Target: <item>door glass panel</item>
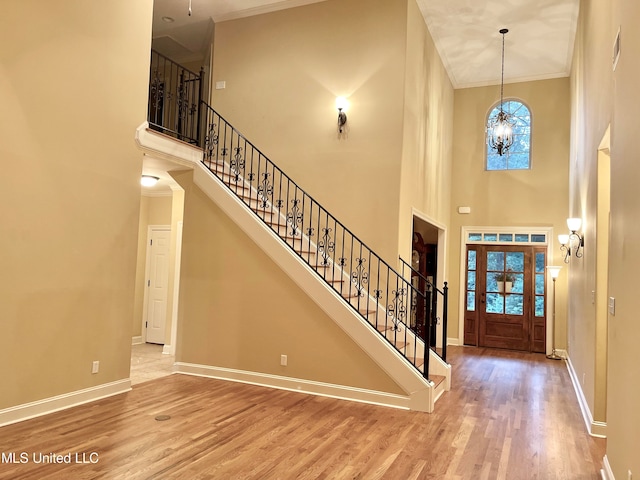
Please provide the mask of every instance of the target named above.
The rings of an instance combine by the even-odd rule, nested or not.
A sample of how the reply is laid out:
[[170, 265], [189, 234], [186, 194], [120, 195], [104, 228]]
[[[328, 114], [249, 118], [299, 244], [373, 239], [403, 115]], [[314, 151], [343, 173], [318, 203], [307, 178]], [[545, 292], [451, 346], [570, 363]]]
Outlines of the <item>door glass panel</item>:
[[512, 287], [511, 293], [523, 294], [524, 288], [524, 274], [513, 274], [514, 279]]
[[475, 290], [476, 278], [476, 272], [474, 271], [470, 271], [468, 272], [467, 285], [467, 289], [470, 290]]
[[475, 309], [475, 292], [467, 292], [467, 310], [470, 311], [474, 311]]
[[513, 234], [499, 234], [499, 240], [502, 242], [513, 242]]
[[468, 253], [468, 267], [467, 265], [468, 270], [475, 270], [476, 268], [476, 251], [471, 249]]
[[506, 257], [506, 262], [507, 270], [510, 270], [514, 272], [524, 272], [524, 252], [507, 252]]
[[516, 234], [515, 237], [515, 241], [518, 242], [528, 242], [529, 240], [529, 235], [527, 234]]
[[504, 295], [497, 293], [487, 293], [486, 298], [486, 313], [493, 313], [500, 314], [504, 313]]
[[484, 233], [484, 241], [489, 242], [496, 242], [497, 240], [497, 234], [490, 234], [486, 233], [485, 235]]
[[523, 295], [515, 295], [511, 294], [506, 296], [506, 313], [512, 315], [523, 315], [524, 310], [523, 305]]
[[475, 301], [476, 279], [476, 250], [468, 250], [467, 255], [467, 299], [466, 297], [467, 303], [466, 307], [467, 311], [475, 311]]
[[546, 258], [544, 252], [537, 252], [535, 255], [535, 284], [534, 288], [535, 296], [535, 302], [534, 313], [536, 317], [545, 317], [545, 276]]
[[487, 271], [500, 271], [500, 272], [504, 271], [504, 252], [494, 251], [488, 251], [487, 254]]

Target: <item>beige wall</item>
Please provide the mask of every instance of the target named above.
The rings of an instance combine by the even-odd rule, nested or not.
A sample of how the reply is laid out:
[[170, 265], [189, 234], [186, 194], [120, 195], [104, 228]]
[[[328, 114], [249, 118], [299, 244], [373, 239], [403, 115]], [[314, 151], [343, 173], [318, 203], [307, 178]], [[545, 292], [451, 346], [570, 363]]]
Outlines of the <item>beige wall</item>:
[[[172, 174], [185, 190], [185, 207], [178, 333], [176, 361], [277, 375], [400, 394], [402, 390], [261, 250], [193, 183], [191, 172]], [[288, 355], [288, 367], [279, 366], [281, 354]]]
[[[398, 253], [398, 223], [405, 66], [407, 34], [407, 0], [329, 0], [316, 4], [217, 24], [215, 32], [213, 81], [227, 81], [225, 90], [213, 90], [213, 106], [274, 162], [384, 259], [396, 260]], [[336, 96], [346, 96], [350, 103], [346, 136], [338, 136], [335, 102]]]
[[[152, 9], [151, 0], [96, 2], [67, 1], [45, 2], [27, 0], [19, 2], [3, 2], [0, 20], [0, 155], [4, 168], [0, 180], [0, 220], [3, 230], [0, 240], [3, 261], [0, 288], [2, 334], [0, 338], [0, 361], [4, 367], [0, 397], [0, 408], [14, 406], [102, 384], [128, 378], [140, 194], [141, 155], [133, 141], [134, 130], [145, 119]], [[91, 361], [100, 360], [100, 373], [91, 375]]]
[[[531, 169], [523, 171], [485, 171], [485, 125], [487, 112], [499, 99], [499, 86], [455, 90], [453, 165], [451, 207], [451, 227], [449, 233], [449, 265], [450, 297], [449, 338], [459, 337], [460, 295], [464, 295], [460, 282], [461, 226], [498, 226], [551, 227], [555, 229], [554, 236], [566, 230], [566, 219], [568, 215], [568, 190], [570, 107], [568, 78], [520, 83], [505, 85], [505, 97], [516, 98], [524, 102], [532, 111]], [[557, 281], [556, 326], [556, 348], [566, 348], [566, 295], [567, 273], [565, 268]], [[563, 265], [558, 248], [554, 257], [548, 260], [549, 264]], [[456, 213], [459, 206], [471, 206], [471, 213], [463, 215]]]
[[[611, 48], [613, 41], [611, 30], [611, 5], [606, 2], [589, 2], [582, 3], [574, 57], [571, 82], [572, 106], [572, 128], [570, 198], [570, 215], [582, 218], [585, 238], [585, 254], [583, 259], [572, 261], [569, 271], [569, 325], [568, 352], [594, 420], [606, 423], [606, 377], [602, 375], [606, 365], [606, 347], [599, 332], [596, 314], [597, 307], [592, 298], [592, 292], [596, 292], [597, 279], [596, 262], [598, 251], [596, 232], [597, 227], [598, 149], [611, 120], [612, 96]], [[598, 348], [599, 336], [601, 344]]]
[[[408, 262], [411, 257], [413, 217], [412, 212], [414, 208], [442, 226], [449, 225], [450, 207], [453, 124], [453, 106], [454, 92], [452, 86], [415, 0], [410, 0], [408, 4], [407, 33], [407, 54], [404, 97], [403, 149], [401, 171], [399, 223], [398, 233], [399, 253]], [[439, 272], [443, 277], [445, 272]]]
[[[585, 261], [572, 271], [570, 290], [571, 298], [569, 351], [576, 370], [587, 372], [586, 391], [592, 391], [589, 406], [599, 414], [603, 401], [601, 392], [606, 386], [607, 455], [615, 477], [625, 479], [629, 470], [636, 476], [640, 474], [640, 459], [637, 454], [640, 443], [640, 413], [637, 400], [640, 394], [640, 351], [637, 347], [637, 340], [640, 336], [640, 325], [637, 320], [637, 270], [640, 263], [640, 253], [636, 245], [640, 244], [638, 181], [640, 177], [637, 148], [638, 122], [637, 109], [640, 102], [637, 86], [640, 70], [637, 60], [640, 54], [640, 36], [636, 27], [640, 14], [640, 6], [636, 0], [615, 0], [608, 2], [582, 0], [580, 17], [581, 29], [578, 36], [572, 79], [572, 101], [575, 121], [573, 127], [571, 186], [572, 207], [575, 213], [582, 216], [586, 226]], [[611, 127], [611, 195], [608, 296], [615, 298], [615, 314], [608, 317], [608, 359], [606, 385], [596, 384], [594, 366], [596, 356], [593, 320], [595, 306], [590, 303], [589, 294], [597, 284], [596, 257], [597, 247], [596, 241], [598, 147], [609, 122]], [[622, 54], [615, 73], [611, 69], [612, 45], [619, 26], [622, 33]]]

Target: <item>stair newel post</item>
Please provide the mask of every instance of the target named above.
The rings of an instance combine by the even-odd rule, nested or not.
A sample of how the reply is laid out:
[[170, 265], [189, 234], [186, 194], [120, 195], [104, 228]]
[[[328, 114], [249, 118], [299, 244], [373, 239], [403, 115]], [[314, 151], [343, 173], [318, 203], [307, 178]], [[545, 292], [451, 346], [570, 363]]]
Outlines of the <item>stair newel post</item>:
[[442, 322], [443, 326], [442, 331], [442, 358], [446, 363], [447, 339], [447, 334], [448, 312], [448, 287], [447, 282], [444, 282], [443, 293], [443, 317]]
[[428, 291], [428, 287], [429, 286], [425, 285], [423, 305], [424, 311], [424, 371], [423, 375], [426, 380], [429, 380], [429, 366], [431, 345], [431, 341], [430, 337], [431, 333], [430, 322], [430, 305]]

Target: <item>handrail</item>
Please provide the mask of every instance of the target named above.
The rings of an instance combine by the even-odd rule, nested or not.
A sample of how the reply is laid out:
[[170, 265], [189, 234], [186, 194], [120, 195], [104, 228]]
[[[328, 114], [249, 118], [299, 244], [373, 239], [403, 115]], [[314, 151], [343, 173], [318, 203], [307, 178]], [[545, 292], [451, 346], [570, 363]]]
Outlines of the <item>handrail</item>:
[[[442, 353], [441, 357], [446, 363], [447, 337], [448, 313], [448, 282], [444, 282], [443, 290], [439, 289], [421, 273], [417, 270], [400, 256], [399, 259], [402, 263], [403, 268], [401, 269], [404, 275], [404, 267], [407, 266], [413, 274], [415, 274], [429, 286], [438, 294], [442, 295], [443, 299], [443, 305], [442, 322], [443, 328], [442, 347], [441, 345]], [[437, 351], [433, 352], [439, 355]], [[426, 291], [424, 295], [427, 295]]]
[[348, 304], [392, 345], [428, 380], [430, 341], [428, 328], [424, 341], [411, 326], [410, 311], [414, 298], [423, 298], [427, 304], [425, 294], [417, 289], [398, 272], [379, 256], [305, 191], [227, 121], [205, 102], [201, 101], [201, 123], [203, 130], [200, 134], [204, 165], [247, 205], [256, 215], [276, 233], [287, 246], [310, 265], [316, 274], [336, 291]]
[[149, 85], [148, 120], [151, 128], [192, 144], [200, 145], [200, 102], [203, 98], [204, 78], [204, 68], [197, 73], [187, 69], [156, 51], [152, 49]]

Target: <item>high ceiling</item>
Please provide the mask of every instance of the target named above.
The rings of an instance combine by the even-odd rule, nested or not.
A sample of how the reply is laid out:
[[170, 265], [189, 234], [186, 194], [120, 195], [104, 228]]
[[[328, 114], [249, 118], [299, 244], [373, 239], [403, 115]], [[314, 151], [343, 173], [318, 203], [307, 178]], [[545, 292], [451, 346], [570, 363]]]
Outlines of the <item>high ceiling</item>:
[[[510, 29], [505, 38], [505, 83], [569, 76], [580, 0], [417, 0], [418, 4], [454, 87], [459, 88], [496, 84], [500, 82], [501, 28]], [[212, 22], [218, 22], [319, 2], [324, 0], [191, 0], [192, 14], [188, 16], [189, 0], [155, 0], [153, 26], [155, 47], [184, 62], [201, 59], [206, 51], [206, 38]], [[162, 17], [171, 17], [174, 21], [168, 24]]]
[[[501, 28], [508, 28], [509, 32], [505, 38], [505, 83], [569, 76], [580, 0], [416, 0], [454, 87], [460, 88], [500, 84], [502, 36], [498, 33]], [[184, 64], [204, 59], [214, 23], [324, 1], [320, 0], [190, 0], [155, 0], [153, 23], [154, 47], [169, 57]], [[166, 172], [167, 165], [156, 165], [146, 161], [143, 170], [162, 179], [154, 189], [158, 192], [176, 184]], [[188, 14], [190, 2], [192, 13]]]

